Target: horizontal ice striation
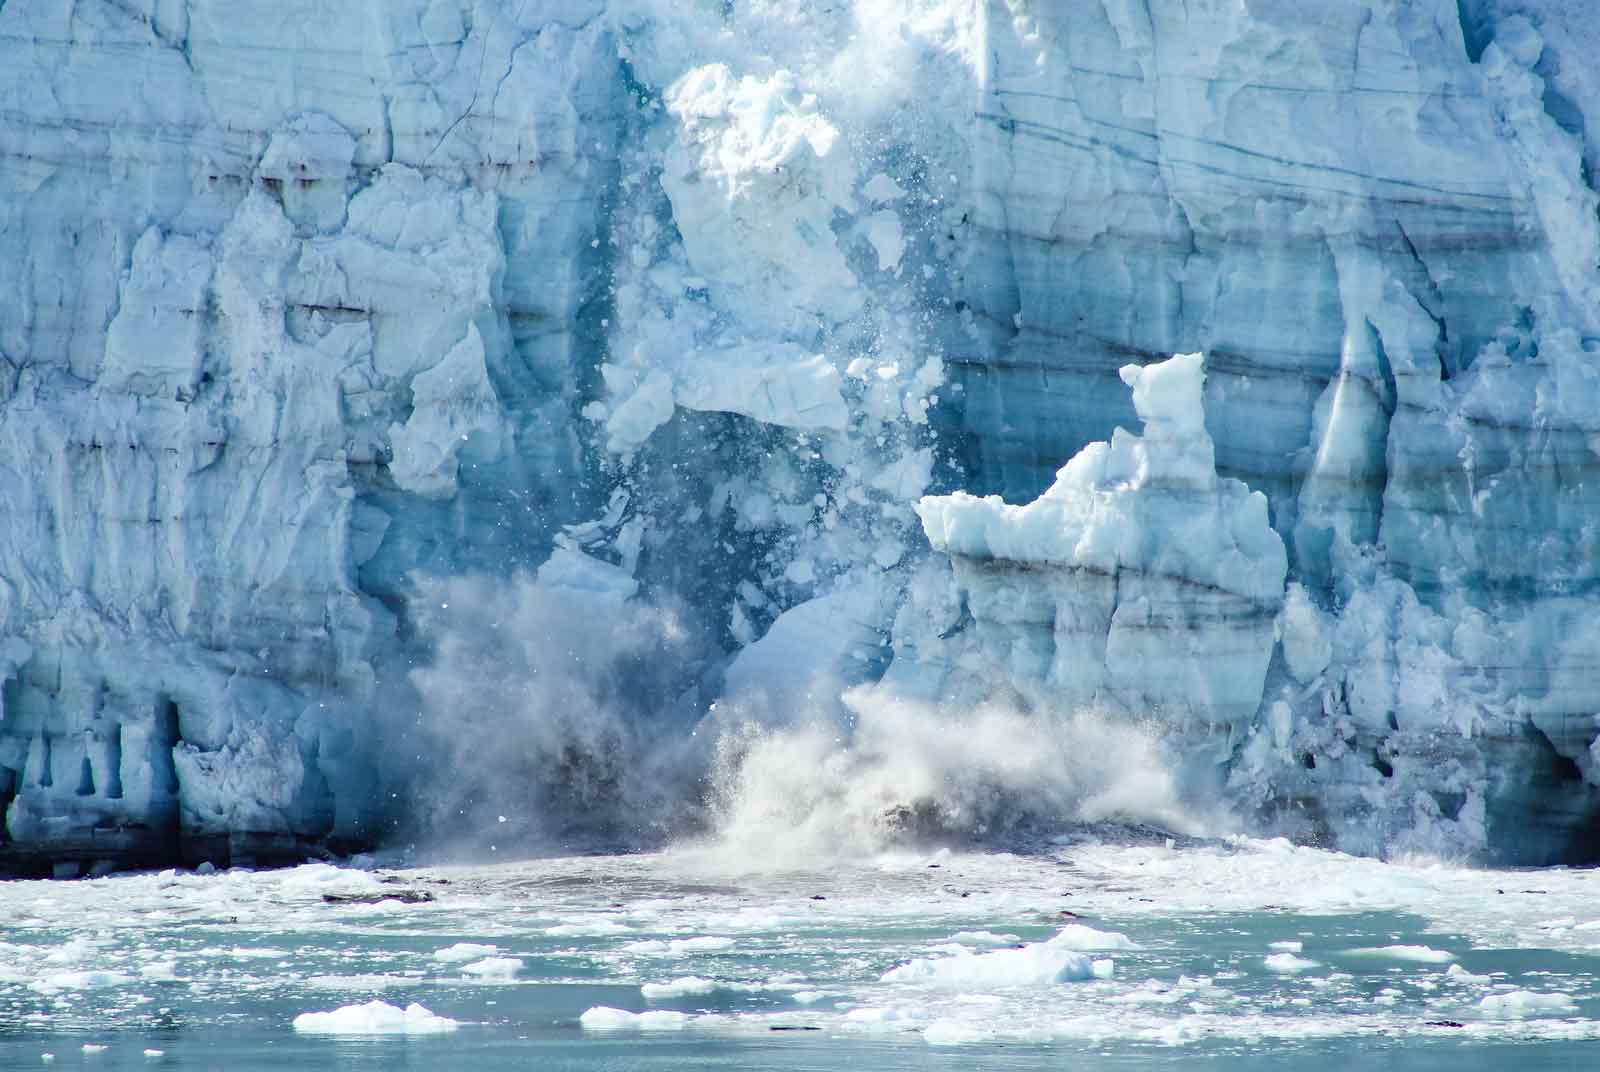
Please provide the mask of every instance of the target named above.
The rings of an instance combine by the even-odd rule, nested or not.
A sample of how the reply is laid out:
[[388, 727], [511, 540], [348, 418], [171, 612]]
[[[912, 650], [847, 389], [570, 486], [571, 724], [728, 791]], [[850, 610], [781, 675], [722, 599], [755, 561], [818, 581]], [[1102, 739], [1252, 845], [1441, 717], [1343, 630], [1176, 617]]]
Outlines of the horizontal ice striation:
[[[550, 755], [569, 772], [616, 770], [609, 712], [522, 702], [538, 665], [604, 677], [639, 660], [598, 640], [574, 669], [541, 636], [474, 648], [470, 628], [538, 620], [594, 595], [547, 577], [615, 573], [630, 607], [577, 610], [601, 637], [614, 614], [693, 652], [661, 663], [681, 697], [638, 696], [629, 709], [693, 707], [726, 689], [749, 717], [774, 717], [787, 694], [761, 667], [786, 662], [798, 695], [835, 705], [837, 687], [880, 671], [899, 581], [921, 540], [912, 506], [935, 470], [930, 416], [944, 378], [938, 343], [958, 333], [955, 227], [967, 163], [973, 11], [956, 3], [896, 13], [741, 11], [642, 3], [427, 2], [322, 9], [304, 2], [257, 14], [206, 2], [102, 6], [87, 12], [0, 9], [0, 229], [8, 303], [0, 313], [0, 785], [0, 868], [294, 857], [321, 843], [362, 843], [444, 799], [487, 808], [480, 744], [452, 739], [481, 716], [512, 765], [545, 761], [518, 720], [552, 714]], [[812, 674], [785, 644], [753, 645], [775, 637], [843, 636]], [[440, 661], [464, 651], [510, 653], [470, 683]], [[940, 73], [940, 108], [912, 113], [916, 72]], [[617, 693], [598, 680], [572, 681], [570, 693], [601, 704]], [[851, 40], [874, 17], [896, 43]], [[841, 606], [858, 620], [842, 635], [825, 621]], [[651, 603], [691, 607], [685, 626]]]
[[[951, 365], [966, 387], [964, 419], [973, 490], [1025, 501], [1045, 488], [1055, 464], [1132, 416], [1113, 373], [1127, 361], [1198, 349], [1206, 352], [1206, 415], [1220, 470], [1269, 495], [1273, 523], [1289, 544], [1292, 587], [1250, 742], [1227, 764], [1236, 803], [1257, 803], [1293, 829], [1366, 852], [1406, 846], [1538, 862], [1592, 853], [1598, 691], [1593, 681], [1596, 322], [1600, 301], [1594, 159], [1593, 11], [1556, 0], [1301, 5], [1268, 1], [1243, 7], [1078, 3], [1054, 7], [989, 6], [989, 64], [979, 95], [971, 297], [984, 344]], [[924, 622], [905, 634], [921, 657], [930, 649]]]
[[401, 648], [397, 622], [407, 572], [540, 561], [551, 524], [582, 512], [577, 447], [560, 433], [572, 404], [598, 203], [611, 181], [621, 79], [609, 30], [578, 4], [280, 5], [269, 13], [202, 3], [94, 5], [81, 10], [17, 4], [0, 10], [0, 235], [0, 286], [14, 298], [0, 306], [0, 652], [1, 867], [96, 861], [297, 858], [318, 841], [369, 842], [382, 815], [370, 711]]
[[1234, 731], [1248, 725], [1256, 712], [1273, 647], [1287, 564], [1282, 540], [1268, 523], [1266, 498], [1233, 479], [1218, 480], [1202, 408], [1202, 356], [1194, 353], [1145, 367], [1125, 366], [1122, 373], [1145, 429], [1141, 438], [1117, 428], [1110, 442], [1090, 444], [1062, 468], [1050, 488], [1027, 506], [1007, 506], [997, 495], [978, 499], [965, 493], [924, 498], [917, 507], [933, 549], [950, 555], [984, 655], [1036, 706], [1155, 715], [1187, 732], [1197, 747], [1215, 733], [1220, 757], [1228, 757]]
[[[552, 766], [597, 798], [659, 800], [655, 769], [605, 741], [663, 741], [709, 711], [706, 729], [822, 716], [848, 724], [839, 689], [875, 678], [917, 705], [1101, 708], [1174, 726], [1194, 765], [1257, 822], [1362, 851], [1440, 848], [1532, 863], [1597, 855], [1599, 538], [1600, 250], [1593, 173], [1600, 160], [1599, 21], [1580, 0], [1254, 0], [1247, 5], [945, 0], [820, 5], [444, 0], [251, 11], [207, 0], [0, 9], [0, 309], [0, 866], [294, 856], [319, 843], [365, 843], [429, 799], [495, 812], [484, 770]], [[582, 616], [555, 644], [497, 630]], [[565, 687], [529, 698], [537, 670], [561, 667]], [[615, 651], [591, 650], [617, 621], [630, 627]], [[601, 701], [646, 678], [662, 693]]]

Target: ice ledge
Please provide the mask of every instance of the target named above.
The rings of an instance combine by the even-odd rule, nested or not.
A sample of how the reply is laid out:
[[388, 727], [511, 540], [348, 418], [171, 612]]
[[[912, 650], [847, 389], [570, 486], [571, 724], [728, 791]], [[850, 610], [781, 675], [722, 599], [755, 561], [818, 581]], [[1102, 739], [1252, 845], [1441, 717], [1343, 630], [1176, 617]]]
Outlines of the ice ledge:
[[1118, 429], [1109, 443], [1092, 443], [1060, 470], [1052, 487], [1033, 502], [1019, 506], [966, 494], [924, 497], [916, 507], [933, 548], [951, 556], [987, 659], [1026, 694], [1052, 706], [1105, 708], [1159, 716], [1179, 726], [1240, 728], [1255, 716], [1276, 639], [1274, 622], [1283, 599], [1287, 562], [1284, 544], [1269, 524], [1266, 499], [1236, 480], [1218, 478], [1202, 409], [1203, 357], [1194, 353], [1142, 368], [1128, 365], [1120, 371], [1144, 425], [1143, 437]]
[[1212, 441], [1203, 424], [1203, 358], [1198, 352], [1146, 367], [1130, 365], [1119, 370], [1146, 430], [1142, 438], [1117, 429], [1109, 443], [1091, 443], [1058, 472], [1054, 484], [1031, 504], [1010, 506], [997, 496], [977, 497], [964, 493], [924, 497], [916, 508], [931, 544], [937, 550], [962, 557], [1059, 566], [1113, 575], [1126, 570], [1191, 582], [1246, 599], [1275, 603], [1282, 599], [1287, 561], [1282, 539], [1269, 527], [1266, 498], [1239, 481], [1217, 479]]

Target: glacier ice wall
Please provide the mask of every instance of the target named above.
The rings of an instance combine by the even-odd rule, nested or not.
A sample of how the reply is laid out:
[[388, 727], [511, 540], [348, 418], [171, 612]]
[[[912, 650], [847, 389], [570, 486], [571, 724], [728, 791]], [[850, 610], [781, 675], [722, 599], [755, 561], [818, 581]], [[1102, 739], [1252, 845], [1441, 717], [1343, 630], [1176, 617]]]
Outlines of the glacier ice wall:
[[1254, 720], [1275, 643], [1287, 568], [1283, 541], [1269, 524], [1266, 498], [1235, 479], [1218, 480], [1201, 402], [1203, 355], [1197, 353], [1142, 367], [1128, 364], [1121, 371], [1145, 430], [1142, 438], [1116, 428], [1109, 443], [1090, 444], [1063, 467], [1048, 490], [1027, 505], [1009, 506], [998, 496], [927, 496], [917, 506], [931, 547], [950, 557], [981, 646], [1034, 707], [1114, 710], [1133, 717], [1156, 711], [1185, 737], [1185, 751], [1202, 751], [1207, 738], [1221, 738], [1220, 762], [1230, 759], [1232, 728]]
[[[1362, 851], [1441, 849], [1530, 862], [1593, 857], [1599, 779], [1596, 480], [1600, 289], [1598, 19], [1576, 0], [1260, 0], [1228, 5], [1081, 0], [858, 0], [854, 3], [449, 0], [254, 9], [201, 0], [69, 5], [12, 0], [0, 16], [0, 579], [0, 865], [295, 857], [317, 845], [366, 844], [413, 824], [420, 801], [468, 821], [543, 768], [584, 780], [517, 797], [527, 810], [612, 795], [617, 813], [662, 813], [658, 788], [711, 762], [702, 739], [733, 725], [822, 719], [850, 732], [843, 690], [865, 681], [948, 712], [1000, 697], [1026, 711], [1090, 704], [1169, 728], [1191, 771], [1255, 822]], [[1203, 428], [1190, 403], [1138, 429], [1138, 370], [1180, 353], [1203, 353]], [[1023, 529], [1108, 533], [1110, 516], [1145, 542], [1099, 558], [1081, 539], [1036, 561], [1016, 552]], [[1167, 442], [1177, 452], [1171, 479], [1097, 469]], [[632, 782], [672, 742], [672, 778]], [[594, 657], [617, 622], [616, 658]]]
[[622, 86], [611, 29], [572, 3], [506, 8], [293, 5], [244, 12], [229, 4], [28, 5], [0, 9], [3, 166], [0, 338], [0, 632], [9, 637], [0, 739], [0, 796], [7, 801], [4, 851], [18, 859], [235, 858], [301, 853], [310, 841], [370, 838], [379, 797], [367, 718], [386, 677], [403, 675], [405, 575], [539, 563], [552, 525], [587, 511], [582, 450], [569, 431], [595, 268], [587, 251], [613, 178]]

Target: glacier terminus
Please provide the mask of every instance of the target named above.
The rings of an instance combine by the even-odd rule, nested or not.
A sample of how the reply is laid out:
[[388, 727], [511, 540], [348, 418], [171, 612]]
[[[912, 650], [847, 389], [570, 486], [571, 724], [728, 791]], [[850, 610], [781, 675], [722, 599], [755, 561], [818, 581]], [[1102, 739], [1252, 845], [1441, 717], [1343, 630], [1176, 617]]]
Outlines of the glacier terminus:
[[[68, 876], [122, 867], [300, 862], [308, 855], [456, 839], [488, 852], [535, 844], [649, 847], [684, 831], [888, 843], [909, 834], [982, 839], [1100, 820], [1252, 832], [1364, 855], [1426, 854], [1519, 866], [1600, 861], [1600, 18], [1583, 0], [1017, 0], [399, 0], [354, 4], [9, 0], [0, 19], [0, 872]], [[1096, 979], [1088, 957], [1051, 948], [1044, 967]]]

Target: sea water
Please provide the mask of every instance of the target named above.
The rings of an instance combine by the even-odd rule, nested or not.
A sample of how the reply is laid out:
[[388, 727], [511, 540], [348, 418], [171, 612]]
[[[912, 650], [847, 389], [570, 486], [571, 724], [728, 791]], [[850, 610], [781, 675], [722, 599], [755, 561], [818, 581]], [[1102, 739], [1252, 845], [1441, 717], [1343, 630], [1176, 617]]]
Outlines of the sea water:
[[1141, 1067], [1351, 1069], [1592, 1068], [1600, 1057], [1600, 873], [1584, 870], [1488, 871], [1426, 861], [1386, 863], [1260, 840], [1118, 842], [1086, 837], [1017, 853], [902, 852], [750, 870], [715, 848], [410, 868], [316, 864], [281, 871], [139, 874], [70, 882], [0, 882], [0, 1068], [384, 1069], [747, 1068], [835, 1069]]

